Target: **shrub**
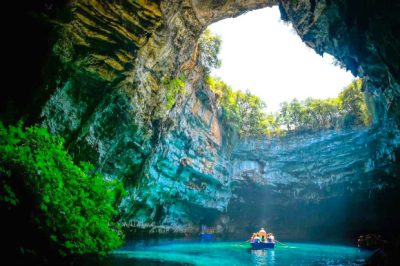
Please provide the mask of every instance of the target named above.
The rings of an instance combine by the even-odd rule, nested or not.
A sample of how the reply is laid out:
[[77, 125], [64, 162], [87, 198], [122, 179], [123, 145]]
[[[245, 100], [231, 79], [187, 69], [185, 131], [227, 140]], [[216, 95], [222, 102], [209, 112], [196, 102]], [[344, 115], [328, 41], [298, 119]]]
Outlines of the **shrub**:
[[208, 76], [205, 81], [207, 85], [215, 93], [217, 100], [217, 104], [222, 111], [222, 122], [229, 132], [238, 132], [240, 137], [271, 136], [279, 136], [284, 134], [289, 131], [316, 131], [328, 129], [352, 127], [355, 126], [369, 126], [372, 119], [366, 104], [363, 92], [361, 91], [362, 85], [362, 79], [357, 79], [343, 89], [337, 98], [317, 99], [308, 98], [304, 102], [294, 99], [290, 102], [283, 102], [278, 114], [269, 114], [265, 112], [266, 104], [257, 96], [253, 95], [249, 92], [235, 91], [220, 79]]
[[198, 43], [199, 51], [199, 55], [198, 59], [203, 68], [206, 75], [210, 74], [212, 70], [221, 67], [221, 61], [218, 56], [219, 56], [220, 49], [222, 41], [220, 36], [215, 35], [207, 28], [200, 37]]
[[[47, 252], [53, 249], [61, 256], [87, 254], [104, 254], [108, 251], [117, 247], [122, 243], [122, 236], [119, 226], [112, 220], [116, 212], [116, 197], [124, 191], [120, 181], [107, 181], [102, 175], [95, 171], [93, 166], [87, 163], [76, 165], [63, 147], [63, 139], [52, 135], [44, 128], [34, 127], [23, 129], [21, 125], [5, 127], [0, 121], [0, 202], [3, 221], [9, 219], [9, 232], [13, 232], [12, 241], [18, 250], [29, 250], [34, 254], [41, 255], [38, 246], [46, 243]], [[25, 236], [17, 232], [29, 228]], [[27, 240], [32, 236], [31, 243]]]
[[173, 107], [176, 101], [178, 94], [185, 94], [185, 76], [182, 74], [177, 77], [176, 78], [164, 81], [163, 84], [165, 88], [166, 109], [169, 110]]

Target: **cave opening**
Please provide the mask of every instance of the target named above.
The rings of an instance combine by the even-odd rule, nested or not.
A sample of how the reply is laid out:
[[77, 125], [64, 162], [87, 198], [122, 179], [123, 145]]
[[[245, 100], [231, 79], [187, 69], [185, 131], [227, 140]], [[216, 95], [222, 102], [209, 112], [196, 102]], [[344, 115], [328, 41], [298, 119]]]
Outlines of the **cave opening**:
[[321, 99], [337, 97], [341, 90], [358, 77], [352, 75], [350, 71], [340, 67], [334, 57], [326, 53], [321, 56], [305, 44], [298, 35], [290, 22], [283, 21], [278, 7], [274, 6], [248, 12], [235, 18], [228, 18], [214, 23], [207, 27], [214, 35], [220, 36], [221, 44], [219, 56], [222, 65], [212, 70], [210, 75], [221, 78], [235, 90], [248, 90], [262, 99], [267, 105], [267, 109], [271, 112], [277, 112], [281, 103], [285, 101], [290, 101], [295, 98], [303, 102], [308, 97]]
[[[233, 106], [223, 102], [224, 94], [246, 89], [245, 93], [235, 95], [238, 108], [251, 108], [249, 102], [239, 98], [246, 94], [249, 98], [253, 96], [268, 103], [259, 107], [267, 118], [280, 124], [252, 132], [246, 129], [254, 127], [254, 123], [243, 121], [239, 122], [239, 142], [233, 150], [232, 175], [241, 185], [232, 187], [234, 196], [227, 209], [233, 225], [230, 230], [240, 235], [247, 235], [264, 225], [287, 239], [309, 241], [343, 242], [352, 243], [362, 234], [382, 234], [387, 238], [392, 238], [392, 232], [399, 220], [399, 215], [393, 215], [391, 204], [400, 200], [394, 195], [399, 182], [393, 181], [393, 187], [382, 188], [382, 180], [398, 173], [398, 158], [391, 161], [383, 172], [380, 166], [370, 168], [371, 163], [378, 149], [373, 132], [377, 125], [375, 102], [362, 80], [358, 77], [351, 60], [345, 64], [326, 53], [318, 52], [305, 46], [306, 39], [301, 40], [294, 29], [286, 22], [279, 21], [282, 14], [277, 6], [249, 12], [236, 18], [222, 20], [210, 25], [205, 34], [216, 34], [222, 42], [220, 50], [222, 67], [216, 63], [208, 78], [208, 86], [217, 96], [224, 112]], [[252, 116], [251, 112], [239, 112], [242, 120]], [[287, 31], [288, 36], [276, 36], [283, 31]], [[287, 43], [298, 43], [305, 50]], [[253, 119], [264, 119], [254, 114]], [[335, 120], [321, 123], [327, 118]], [[306, 121], [314, 118], [317, 122]], [[315, 9], [315, 1], [310, 5]], [[269, 108], [276, 113], [268, 112]]]

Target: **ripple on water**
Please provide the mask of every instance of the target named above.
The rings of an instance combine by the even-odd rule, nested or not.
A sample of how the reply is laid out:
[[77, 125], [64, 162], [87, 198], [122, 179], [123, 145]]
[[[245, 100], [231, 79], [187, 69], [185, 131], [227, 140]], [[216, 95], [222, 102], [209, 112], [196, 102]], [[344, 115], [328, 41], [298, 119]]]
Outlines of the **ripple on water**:
[[275, 249], [265, 250], [251, 250], [248, 243], [234, 242], [197, 242], [167, 241], [145, 242], [129, 242], [124, 247], [113, 252], [104, 265], [140, 265], [204, 265], [208, 266], [213, 265], [273, 265], [277, 266], [282, 265], [362, 265], [371, 253], [354, 247], [335, 245], [307, 244], [303, 243], [287, 243], [289, 247], [277, 245]]

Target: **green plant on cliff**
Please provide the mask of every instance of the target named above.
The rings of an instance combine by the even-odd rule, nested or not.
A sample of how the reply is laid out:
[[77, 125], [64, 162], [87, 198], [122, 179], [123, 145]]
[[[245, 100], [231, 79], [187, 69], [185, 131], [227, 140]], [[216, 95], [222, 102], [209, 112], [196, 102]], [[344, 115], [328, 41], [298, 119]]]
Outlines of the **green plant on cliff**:
[[363, 92], [361, 91], [362, 85], [362, 79], [357, 79], [345, 88], [336, 98], [320, 99], [315, 99], [309, 98], [304, 101], [299, 101], [295, 99], [290, 102], [282, 102], [279, 117], [279, 122], [287, 128], [287, 130], [316, 130], [338, 128], [344, 128], [354, 126], [368, 126], [371, 122], [371, 116], [368, 111]]
[[7, 239], [5, 234], [9, 234], [10, 242], [6, 244], [24, 253], [40, 255], [49, 254], [49, 250], [55, 250], [58, 254], [63, 256], [83, 254], [102, 254], [119, 246], [122, 242], [122, 235], [118, 224], [113, 221], [113, 217], [116, 213], [116, 201], [123, 191], [122, 182], [116, 180], [110, 181], [95, 171], [93, 166], [87, 163], [75, 164], [71, 157], [63, 147], [63, 139], [52, 135], [45, 129], [35, 126], [23, 129], [21, 125], [5, 127], [0, 121], [0, 186], [1, 194], [0, 198], [2, 219], [8, 226], [2, 231], [2, 237]]
[[212, 69], [221, 67], [221, 61], [218, 56], [220, 51], [221, 43], [222, 42], [220, 37], [214, 34], [207, 28], [200, 37], [198, 43], [199, 54], [198, 57], [200, 64], [203, 68], [206, 75], [210, 73]]
[[282, 102], [280, 110], [278, 114], [269, 114], [265, 112], [266, 104], [258, 97], [248, 92], [234, 91], [220, 79], [211, 77], [207, 77], [206, 83], [215, 94], [217, 99], [217, 105], [221, 108], [222, 114], [222, 121], [226, 126], [228, 133], [235, 132], [239, 133], [240, 137], [250, 137], [266, 135], [271, 136], [281, 135], [285, 133], [281, 128], [286, 128], [286, 131], [317, 131], [327, 129], [352, 127], [353, 126], [367, 126], [371, 124], [371, 116], [368, 110], [362, 90], [362, 80], [358, 79], [353, 82], [344, 89], [337, 98], [319, 99], [315, 99], [309, 98], [304, 101], [294, 99], [290, 102]]
[[176, 101], [178, 94], [185, 94], [185, 76], [182, 74], [177, 77], [176, 78], [164, 81], [163, 84], [165, 88], [166, 109], [169, 110], [172, 108]]
[[309, 98], [304, 101], [299, 101], [295, 99], [290, 102], [285, 102], [281, 104], [279, 120], [288, 130], [303, 130], [308, 129], [313, 130], [328, 129], [340, 127], [341, 112], [340, 109], [340, 102], [337, 98], [321, 99], [315, 99]]
[[222, 118], [221, 116], [222, 122], [225, 126], [225, 130], [229, 137], [234, 134], [239, 132], [240, 126], [239, 128], [241, 117], [240, 119], [238, 107], [236, 100], [236, 93], [224, 82], [220, 79], [209, 76], [205, 80], [208, 87], [212, 90], [215, 95], [217, 99], [217, 105], [221, 110]]
[[[280, 135], [284, 134], [283, 127], [288, 131], [319, 130], [357, 126], [368, 126], [371, 122], [371, 116], [368, 111], [363, 92], [361, 91], [362, 85], [362, 80], [358, 79], [354, 81], [343, 90], [338, 97], [325, 99], [315, 99], [309, 98], [304, 101], [294, 99], [290, 102], [282, 102], [280, 111], [276, 114], [269, 114], [265, 113], [266, 105], [259, 97], [253, 95], [248, 91], [234, 91], [225, 83], [220, 79], [209, 76], [212, 69], [219, 67], [221, 63], [218, 57], [221, 43], [221, 39], [217, 36], [213, 35], [210, 30], [206, 30], [199, 39], [199, 54], [198, 58], [204, 70], [205, 82], [214, 93], [217, 99], [217, 104], [221, 110], [222, 116], [222, 121], [225, 126], [225, 132], [229, 135], [238, 133], [240, 137], [250, 137], [268, 135]], [[176, 89], [171, 89], [171, 91], [176, 91]], [[174, 87], [177, 84], [172, 83]]]
[[357, 79], [346, 87], [339, 95], [338, 99], [339, 99], [341, 104], [341, 108], [343, 111], [343, 126], [354, 125], [367, 125], [371, 124], [372, 120], [371, 114], [369, 113], [365, 99], [365, 96], [361, 90], [362, 88], [362, 79]]
[[234, 91], [225, 83], [221, 79], [210, 77], [208, 77], [206, 82], [210, 88], [215, 94], [218, 100], [217, 105], [221, 108], [222, 114], [222, 119], [224, 123], [228, 128], [228, 130], [232, 132], [234, 131], [239, 133], [240, 137], [258, 136], [267, 135], [279, 135], [281, 132], [275, 116], [271, 114], [267, 114], [265, 111], [266, 105], [259, 97], [252, 94], [248, 91], [244, 92], [240, 91]]
[[239, 123], [240, 133], [242, 137], [254, 136], [265, 135], [268, 125], [266, 118], [265, 110], [266, 106], [265, 102], [260, 99], [259, 97], [252, 94], [249, 91], [243, 92], [239, 90], [236, 93], [236, 102], [239, 115], [240, 118]]

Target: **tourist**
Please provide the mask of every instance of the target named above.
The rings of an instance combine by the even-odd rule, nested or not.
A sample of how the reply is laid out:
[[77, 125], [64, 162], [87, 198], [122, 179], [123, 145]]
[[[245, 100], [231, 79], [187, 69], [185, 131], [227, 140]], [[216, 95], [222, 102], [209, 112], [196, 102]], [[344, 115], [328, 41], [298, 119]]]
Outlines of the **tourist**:
[[264, 228], [262, 227], [258, 233], [262, 238], [263, 236], [263, 239], [266, 239], [267, 238], [267, 234]]
[[254, 243], [254, 238], [255, 240], [256, 235], [257, 234], [253, 233], [250, 240], [251, 243]]
[[274, 242], [275, 238], [274, 240], [274, 235], [271, 233], [269, 233], [268, 236], [267, 240], [268, 238], [268, 242]]

